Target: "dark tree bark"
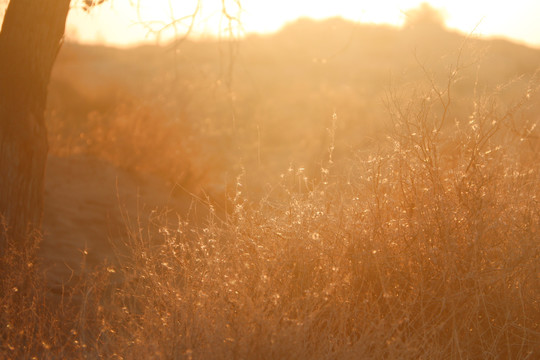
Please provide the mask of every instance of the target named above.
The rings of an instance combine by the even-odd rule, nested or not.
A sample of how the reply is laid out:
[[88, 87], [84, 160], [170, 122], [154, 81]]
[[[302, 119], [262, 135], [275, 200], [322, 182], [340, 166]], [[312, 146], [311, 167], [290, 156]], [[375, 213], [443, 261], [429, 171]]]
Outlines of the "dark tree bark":
[[53, 65], [62, 43], [70, 0], [11, 0], [6, 11], [0, 37], [0, 216], [7, 231], [0, 231], [0, 249], [5, 246], [8, 237], [18, 242], [25, 238], [30, 232], [40, 228], [43, 208], [44, 177], [48, 147], [46, 127], [44, 119], [48, 85]]

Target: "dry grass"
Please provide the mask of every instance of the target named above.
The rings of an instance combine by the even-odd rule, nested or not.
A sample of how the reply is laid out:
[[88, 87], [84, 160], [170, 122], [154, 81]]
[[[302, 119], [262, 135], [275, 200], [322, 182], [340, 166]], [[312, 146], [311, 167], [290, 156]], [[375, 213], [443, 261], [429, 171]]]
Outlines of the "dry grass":
[[441, 88], [429, 81], [426, 90], [402, 94], [389, 92], [387, 104], [393, 122], [386, 142], [338, 167], [333, 158], [333, 140], [317, 181], [307, 177], [303, 169], [291, 167], [262, 199], [252, 202], [244, 174], [238, 176], [226, 214], [211, 210], [205, 225], [193, 225], [180, 218], [176, 224], [164, 223], [149, 232], [128, 225], [127, 252], [120, 254], [119, 266], [105, 267], [62, 298], [67, 300], [52, 307], [46, 301], [47, 291], [34, 264], [37, 248], [29, 245], [23, 253], [14, 248], [2, 255], [0, 357], [9, 358], [210, 359], [246, 358], [257, 359], [382, 359], [534, 359], [540, 355], [540, 171], [532, 123], [517, 127], [514, 120], [526, 114], [526, 106], [536, 95], [533, 88], [506, 108], [499, 104], [497, 94], [477, 97], [469, 104], [470, 117], [454, 119], [452, 89], [454, 76]]

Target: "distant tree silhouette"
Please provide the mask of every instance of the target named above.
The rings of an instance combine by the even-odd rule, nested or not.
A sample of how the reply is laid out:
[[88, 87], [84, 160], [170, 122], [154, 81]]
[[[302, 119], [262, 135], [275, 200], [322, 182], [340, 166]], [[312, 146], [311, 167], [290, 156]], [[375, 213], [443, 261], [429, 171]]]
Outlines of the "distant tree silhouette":
[[433, 7], [428, 3], [422, 3], [418, 7], [405, 12], [406, 18], [405, 24], [405, 28], [414, 29], [441, 29], [445, 28], [445, 15], [439, 10]]

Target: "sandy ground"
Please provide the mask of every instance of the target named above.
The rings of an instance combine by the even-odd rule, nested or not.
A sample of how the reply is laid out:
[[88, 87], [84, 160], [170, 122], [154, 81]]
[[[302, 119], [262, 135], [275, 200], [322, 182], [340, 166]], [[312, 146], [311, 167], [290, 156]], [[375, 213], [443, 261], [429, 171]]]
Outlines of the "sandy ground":
[[84, 267], [89, 270], [106, 261], [114, 264], [117, 252], [114, 248], [121, 248], [127, 235], [126, 223], [135, 224], [138, 220], [143, 229], [167, 208], [175, 219], [177, 214], [186, 215], [193, 204], [191, 196], [172, 196], [170, 187], [156, 177], [137, 175], [115, 167], [108, 163], [97, 159], [85, 157], [75, 157], [63, 158], [49, 155], [46, 178], [43, 229], [44, 235], [42, 245], [43, 265], [52, 288], [60, 289], [63, 285], [68, 286]]

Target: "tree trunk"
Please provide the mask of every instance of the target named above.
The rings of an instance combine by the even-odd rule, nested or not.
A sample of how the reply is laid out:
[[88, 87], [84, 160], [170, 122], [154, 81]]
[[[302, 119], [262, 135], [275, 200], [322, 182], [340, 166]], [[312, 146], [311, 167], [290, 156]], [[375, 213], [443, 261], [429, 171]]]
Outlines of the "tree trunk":
[[53, 65], [62, 42], [70, 0], [11, 0], [6, 11], [0, 37], [0, 215], [5, 229], [0, 229], [0, 249], [5, 246], [8, 237], [20, 243], [30, 232], [40, 228], [42, 215], [45, 167], [48, 149], [47, 134], [44, 119], [48, 85]]

